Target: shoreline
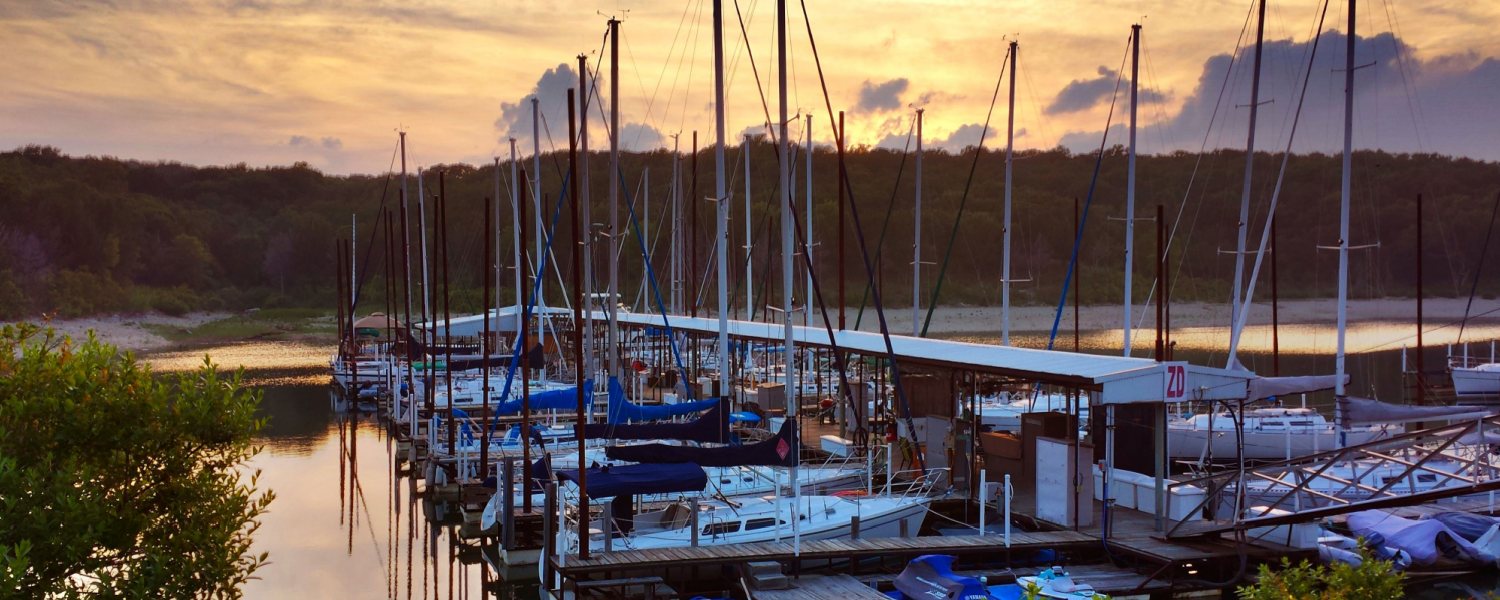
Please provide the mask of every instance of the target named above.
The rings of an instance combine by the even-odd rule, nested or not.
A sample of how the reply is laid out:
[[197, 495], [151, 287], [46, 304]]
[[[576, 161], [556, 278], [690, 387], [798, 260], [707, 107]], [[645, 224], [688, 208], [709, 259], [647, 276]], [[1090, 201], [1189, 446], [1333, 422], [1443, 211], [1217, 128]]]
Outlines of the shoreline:
[[[333, 316], [320, 314], [280, 314], [284, 311], [267, 310], [252, 313], [202, 312], [176, 317], [159, 314], [114, 315], [72, 319], [55, 319], [44, 324], [79, 340], [92, 328], [99, 340], [133, 352], [153, 352], [194, 345], [268, 339], [332, 340], [334, 333]], [[934, 312], [930, 334], [973, 334], [998, 332], [1001, 328], [1001, 308], [997, 306], [939, 306]], [[1415, 299], [1389, 298], [1349, 301], [1347, 321], [1351, 324], [1378, 322], [1415, 322]], [[1225, 303], [1179, 303], [1172, 306], [1171, 324], [1174, 330], [1182, 328], [1228, 328], [1231, 308]], [[1336, 325], [1336, 299], [1280, 301], [1279, 322], [1283, 325]], [[1011, 330], [1016, 333], [1047, 332], [1052, 326], [1055, 307], [1017, 306], [1010, 308]], [[1121, 305], [1080, 306], [1080, 329], [1087, 331], [1117, 330], [1123, 317]], [[1461, 320], [1468, 299], [1439, 298], [1424, 300], [1425, 323], [1430, 327]], [[1475, 299], [1470, 312], [1470, 323], [1500, 324], [1500, 300]], [[895, 334], [907, 334], [912, 327], [910, 306], [885, 310], [888, 327]], [[1270, 303], [1254, 303], [1246, 326], [1270, 325]], [[1142, 305], [1132, 307], [1140, 328], [1155, 327], [1154, 308], [1141, 318]], [[867, 308], [860, 331], [879, 331], [873, 309]], [[1073, 322], [1071, 307], [1066, 307], [1058, 326], [1071, 330]], [[858, 308], [846, 308], [846, 323], [853, 328]]]

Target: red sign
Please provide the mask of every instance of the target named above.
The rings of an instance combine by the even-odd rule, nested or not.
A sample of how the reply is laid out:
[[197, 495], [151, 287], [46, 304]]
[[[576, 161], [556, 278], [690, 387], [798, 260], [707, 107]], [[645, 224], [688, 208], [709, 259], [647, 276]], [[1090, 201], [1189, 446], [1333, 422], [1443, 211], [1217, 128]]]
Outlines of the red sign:
[[785, 439], [779, 439], [776, 448], [777, 453], [780, 458], [785, 459], [789, 453], [790, 449]]
[[1167, 367], [1167, 380], [1166, 384], [1165, 397], [1168, 401], [1185, 399], [1186, 386], [1186, 366], [1181, 364], [1169, 364]]

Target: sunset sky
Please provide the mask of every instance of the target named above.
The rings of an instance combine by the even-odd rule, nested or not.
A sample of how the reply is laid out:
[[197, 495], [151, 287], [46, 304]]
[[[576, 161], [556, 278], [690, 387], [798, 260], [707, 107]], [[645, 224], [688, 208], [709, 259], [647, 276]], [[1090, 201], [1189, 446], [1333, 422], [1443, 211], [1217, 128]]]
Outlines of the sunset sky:
[[[529, 94], [538, 93], [552, 137], [543, 134], [543, 150], [566, 145], [563, 90], [576, 84], [576, 55], [584, 53], [597, 65], [609, 13], [623, 17], [620, 57], [623, 147], [671, 146], [673, 133], [713, 143], [711, 2], [698, 0], [617, 3], [414, 0], [0, 0], [0, 35], [6, 51], [0, 66], [0, 148], [49, 143], [68, 153], [205, 164], [246, 163], [255, 166], [303, 161], [331, 173], [380, 173], [389, 168], [398, 127], [407, 130], [413, 163], [484, 162], [508, 154], [507, 137], [520, 137], [523, 155], [531, 152]], [[845, 109], [852, 143], [903, 146], [913, 104], [926, 106], [925, 142], [954, 150], [977, 141], [1010, 38], [1021, 41], [1016, 123], [1018, 148], [1066, 146], [1079, 151], [1098, 146], [1132, 22], [1144, 23], [1139, 141], [1142, 152], [1243, 146], [1249, 89], [1248, 53], [1234, 63], [1225, 97], [1219, 98], [1231, 61], [1253, 7], [1250, 1], [1020, 2], [871, 1], [854, 3], [806, 0], [834, 110]], [[1500, 159], [1500, 3], [1450, 0], [1360, 3], [1358, 63], [1375, 63], [1357, 74], [1356, 145]], [[1259, 149], [1281, 150], [1301, 85], [1306, 52], [1322, 3], [1272, 1], [1267, 9], [1265, 66]], [[1343, 36], [1347, 6], [1336, 0], [1330, 5], [1295, 148], [1333, 150], [1341, 143]], [[762, 131], [765, 119], [733, 1], [725, 3], [729, 132]], [[813, 113], [816, 141], [832, 140], [801, 7], [789, 5], [792, 112]], [[738, 0], [760, 77], [775, 115], [774, 2]], [[988, 147], [1004, 146], [1004, 89], [994, 115]], [[597, 149], [605, 142], [596, 111], [591, 140]], [[1123, 94], [1113, 123], [1125, 123]]]

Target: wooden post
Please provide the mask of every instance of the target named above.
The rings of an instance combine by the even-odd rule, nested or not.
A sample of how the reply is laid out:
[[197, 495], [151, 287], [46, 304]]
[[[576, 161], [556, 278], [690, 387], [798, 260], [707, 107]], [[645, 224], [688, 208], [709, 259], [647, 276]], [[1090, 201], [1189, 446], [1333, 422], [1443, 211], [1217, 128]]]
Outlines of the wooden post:
[[698, 499], [695, 498], [690, 500], [689, 505], [691, 511], [689, 523], [691, 530], [691, 547], [698, 547], [699, 543], [699, 535], [700, 531], [699, 524], [699, 508]]
[[850, 528], [852, 541], [860, 539], [860, 529], [861, 521], [859, 515], [851, 516]]
[[515, 473], [515, 462], [514, 457], [506, 457], [502, 465], [501, 481], [503, 481], [503, 486], [497, 486], [497, 493], [503, 493], [502, 504], [504, 513], [501, 518], [502, 534], [502, 547], [507, 550], [514, 549], [514, 496], [515, 486], [513, 481]]
[[612, 551], [613, 515], [613, 501], [603, 504], [602, 518], [603, 546], [603, 552], [608, 553]]
[[546, 486], [544, 500], [546, 512], [542, 520], [543, 538], [543, 552], [540, 558], [541, 564], [542, 585], [545, 587], [551, 585], [551, 557], [556, 554], [556, 536], [553, 529], [553, 519], [552, 515], [556, 515], [559, 509], [557, 501], [557, 487], [555, 483], [550, 483]]

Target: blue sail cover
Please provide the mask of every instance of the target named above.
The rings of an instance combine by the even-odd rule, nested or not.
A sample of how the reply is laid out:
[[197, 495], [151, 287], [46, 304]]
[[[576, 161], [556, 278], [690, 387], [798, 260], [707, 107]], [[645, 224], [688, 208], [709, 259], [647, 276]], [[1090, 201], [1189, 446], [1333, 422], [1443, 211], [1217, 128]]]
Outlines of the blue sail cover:
[[711, 399], [668, 405], [636, 405], [626, 399], [624, 391], [616, 377], [610, 377], [609, 384], [608, 415], [607, 423], [620, 424], [632, 422], [659, 420], [698, 413], [717, 405], [719, 399]]
[[[707, 475], [700, 466], [690, 463], [671, 464], [645, 464], [596, 467], [587, 469], [586, 492], [592, 498], [604, 498], [617, 496], [687, 492], [701, 492], [707, 485]], [[564, 470], [556, 472], [559, 480], [578, 482], [579, 470]]]
[[[533, 394], [529, 398], [529, 408], [533, 410], [569, 410], [576, 409], [577, 403], [577, 386], [545, 391]], [[511, 394], [514, 398], [500, 403], [496, 411], [496, 415], [516, 414], [522, 411], [523, 401], [518, 390], [512, 390]], [[585, 380], [584, 387], [584, 396], [586, 405], [591, 406], [593, 395], [593, 380]]]
[[646, 464], [683, 463], [714, 467], [759, 466], [795, 466], [799, 460], [799, 454], [796, 448], [796, 422], [788, 418], [774, 437], [757, 443], [739, 446], [697, 447], [660, 444], [648, 444], [606, 447], [606, 457], [615, 460]]
[[590, 439], [644, 440], [676, 440], [723, 444], [730, 442], [729, 421], [729, 414], [724, 400], [712, 399], [712, 406], [697, 419], [684, 423], [618, 424], [590, 424], [585, 426], [586, 436]]

